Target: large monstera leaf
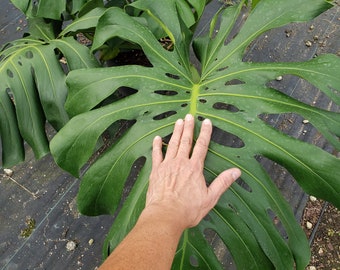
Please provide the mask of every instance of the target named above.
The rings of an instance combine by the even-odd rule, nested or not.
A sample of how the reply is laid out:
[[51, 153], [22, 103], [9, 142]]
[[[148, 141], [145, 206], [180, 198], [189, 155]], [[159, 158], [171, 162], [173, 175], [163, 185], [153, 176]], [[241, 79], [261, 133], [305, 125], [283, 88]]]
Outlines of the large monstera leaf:
[[[285, 167], [296, 179], [306, 192], [327, 200], [340, 208], [340, 160], [319, 148], [286, 135], [272, 128], [261, 119], [262, 114], [296, 113], [309, 120], [336, 149], [340, 149], [340, 114], [316, 108], [298, 101], [268, 86], [269, 82], [282, 75], [291, 74], [303, 78], [316, 86], [336, 103], [340, 103], [339, 57], [332, 55], [323, 55], [307, 62], [289, 63], [251, 63], [242, 61], [247, 46], [257, 37], [268, 30], [295, 21], [305, 21], [313, 18], [330, 6], [321, 0], [310, 0], [260, 1], [250, 14], [236, 37], [229, 44], [224, 43], [241, 12], [244, 0], [239, 5], [227, 8], [221, 12], [221, 25], [216, 35], [211, 34], [194, 40], [191, 33], [182, 21], [174, 1], [168, 0], [159, 5], [152, 5], [153, 1], [136, 1], [133, 6], [151, 13], [158, 23], [163, 24], [175, 44], [172, 51], [164, 50], [150, 30], [117, 8], [110, 9], [100, 18], [93, 46], [94, 50], [110, 39], [117, 37], [139, 45], [149, 59], [152, 67], [133, 65], [70, 72], [67, 80], [70, 90], [66, 105], [67, 111], [75, 117], [54, 137], [51, 143], [52, 153], [60, 166], [77, 176], [93, 153], [101, 134], [110, 127], [118, 129], [116, 141], [98, 158], [91, 161], [90, 166], [83, 176], [78, 197], [78, 204], [81, 212], [88, 215], [113, 214], [120, 205], [131, 169], [139, 162], [145, 162], [109, 233], [104, 249], [106, 254], [114, 249], [131, 229], [143, 208], [151, 164], [151, 140], [157, 135], [167, 138], [172, 131], [175, 121], [191, 112], [197, 119], [196, 138], [201, 119], [210, 118], [216, 130], [225, 134], [226, 142], [211, 141], [205, 165], [205, 173], [208, 183], [225, 168], [236, 166], [242, 169], [242, 181], [234, 184], [221, 198], [217, 205], [198, 226], [184, 232], [173, 263], [173, 269], [224, 269], [207, 239], [210, 232], [215, 232], [227, 247], [239, 269], [294, 269], [304, 269], [309, 260], [309, 248], [304, 234], [294, 217], [291, 209], [256, 158], [261, 155]], [[200, 72], [190, 63], [189, 50], [192, 40], [197, 57], [201, 63]], [[287, 238], [282, 237], [272, 220], [273, 213], [284, 227]], [[228, 136], [233, 138], [239, 143], [235, 146], [227, 143]], [[123, 124], [128, 127], [123, 132], [119, 129]]]
[[[4, 46], [0, 53], [0, 134], [2, 146], [2, 161], [4, 167], [9, 167], [24, 160], [24, 140], [32, 147], [36, 157], [40, 158], [49, 152], [49, 144], [45, 129], [46, 119], [57, 131], [65, 125], [69, 118], [64, 108], [67, 92], [65, 67], [69, 70], [83, 68], [96, 67], [97, 63], [87, 47], [80, 44], [72, 37], [55, 39], [51, 25], [37, 19], [31, 30], [31, 35], [25, 38], [14, 41]], [[61, 64], [66, 61], [68, 65]], [[63, 61], [60, 56], [64, 56]]]

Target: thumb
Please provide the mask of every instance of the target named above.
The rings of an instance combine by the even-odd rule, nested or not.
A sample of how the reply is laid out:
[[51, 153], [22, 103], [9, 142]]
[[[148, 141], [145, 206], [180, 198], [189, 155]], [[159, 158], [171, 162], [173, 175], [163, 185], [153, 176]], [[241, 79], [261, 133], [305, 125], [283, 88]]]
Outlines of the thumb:
[[236, 168], [232, 168], [222, 172], [211, 184], [208, 189], [211, 199], [214, 203], [215, 204], [211, 207], [214, 207], [220, 197], [230, 186], [235, 180], [241, 176], [241, 172], [240, 169]]

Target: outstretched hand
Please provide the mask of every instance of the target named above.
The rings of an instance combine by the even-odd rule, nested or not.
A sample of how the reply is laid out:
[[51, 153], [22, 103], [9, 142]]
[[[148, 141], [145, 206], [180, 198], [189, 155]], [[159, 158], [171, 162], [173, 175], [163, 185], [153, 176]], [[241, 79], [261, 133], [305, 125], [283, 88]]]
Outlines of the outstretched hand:
[[199, 136], [192, 151], [194, 127], [194, 119], [192, 115], [186, 115], [185, 121], [181, 119], [177, 121], [164, 158], [162, 151], [162, 139], [158, 136], [153, 140], [152, 167], [146, 201], [146, 206], [134, 227], [103, 264], [100, 268], [102, 270], [111, 269], [127, 270], [136, 269], [140, 270], [161, 269], [170, 269], [180, 237], [185, 229], [197, 225], [200, 221], [215, 205], [222, 194], [241, 174], [240, 170], [235, 168], [224, 171], [207, 187], [203, 173], [205, 159], [212, 131], [212, 124], [209, 119], [203, 121]]
[[167, 151], [165, 157], [163, 157], [162, 150], [162, 139], [158, 136], [153, 140], [152, 163], [152, 170], [150, 176], [149, 188], [147, 194], [145, 211], [160, 211], [164, 214], [168, 214], [176, 223], [184, 229], [197, 225], [201, 220], [215, 205], [220, 197], [237, 178], [241, 175], [241, 171], [236, 168], [229, 169], [223, 172], [207, 187], [203, 172], [205, 159], [210, 141], [212, 130], [212, 124], [210, 120], [206, 119], [202, 122], [201, 131], [192, 151], [194, 128], [194, 119], [192, 115], [187, 115], [184, 120], [180, 119], [176, 122], [172, 136], [169, 142]]

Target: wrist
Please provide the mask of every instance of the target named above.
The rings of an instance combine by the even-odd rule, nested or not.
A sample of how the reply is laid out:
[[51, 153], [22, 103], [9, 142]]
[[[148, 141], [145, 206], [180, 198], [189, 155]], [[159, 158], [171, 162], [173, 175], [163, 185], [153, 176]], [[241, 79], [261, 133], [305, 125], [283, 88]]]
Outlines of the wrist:
[[165, 207], [161, 205], [153, 204], [146, 207], [142, 212], [139, 220], [142, 222], [149, 221], [159, 225], [171, 232], [180, 236], [183, 232], [188, 227], [185, 221], [184, 215], [181, 215], [179, 209], [175, 208], [177, 207], [167, 206]]

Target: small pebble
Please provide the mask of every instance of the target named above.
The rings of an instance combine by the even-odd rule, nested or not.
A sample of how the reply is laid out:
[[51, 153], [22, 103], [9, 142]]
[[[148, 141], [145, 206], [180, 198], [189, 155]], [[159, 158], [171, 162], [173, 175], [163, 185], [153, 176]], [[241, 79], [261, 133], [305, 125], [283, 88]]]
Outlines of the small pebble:
[[316, 267], [314, 266], [309, 266], [308, 270], [316, 270]]
[[309, 197], [310, 201], [314, 202], [318, 199], [316, 197], [312, 196]]
[[277, 78], [276, 76], [276, 81], [282, 81], [283, 77], [282, 76], [278, 76]]
[[88, 243], [90, 246], [94, 243], [94, 239], [91, 238], [88, 242]]
[[309, 120], [308, 120], [304, 119], [306, 120], [301, 121], [305, 124], [309, 123]]
[[312, 42], [308, 40], [308, 41], [305, 42], [305, 44], [307, 47], [311, 47], [312, 46]]
[[306, 224], [307, 229], [312, 229], [313, 226], [311, 222], [307, 221]]
[[4, 169], [4, 171], [5, 175], [11, 177], [13, 174], [13, 170], [9, 169]]
[[66, 247], [67, 251], [71, 251], [75, 250], [75, 249], [77, 245], [74, 241], [69, 241], [68, 243], [67, 241]]
[[323, 255], [324, 253], [324, 251], [321, 247], [318, 252], [319, 255]]

